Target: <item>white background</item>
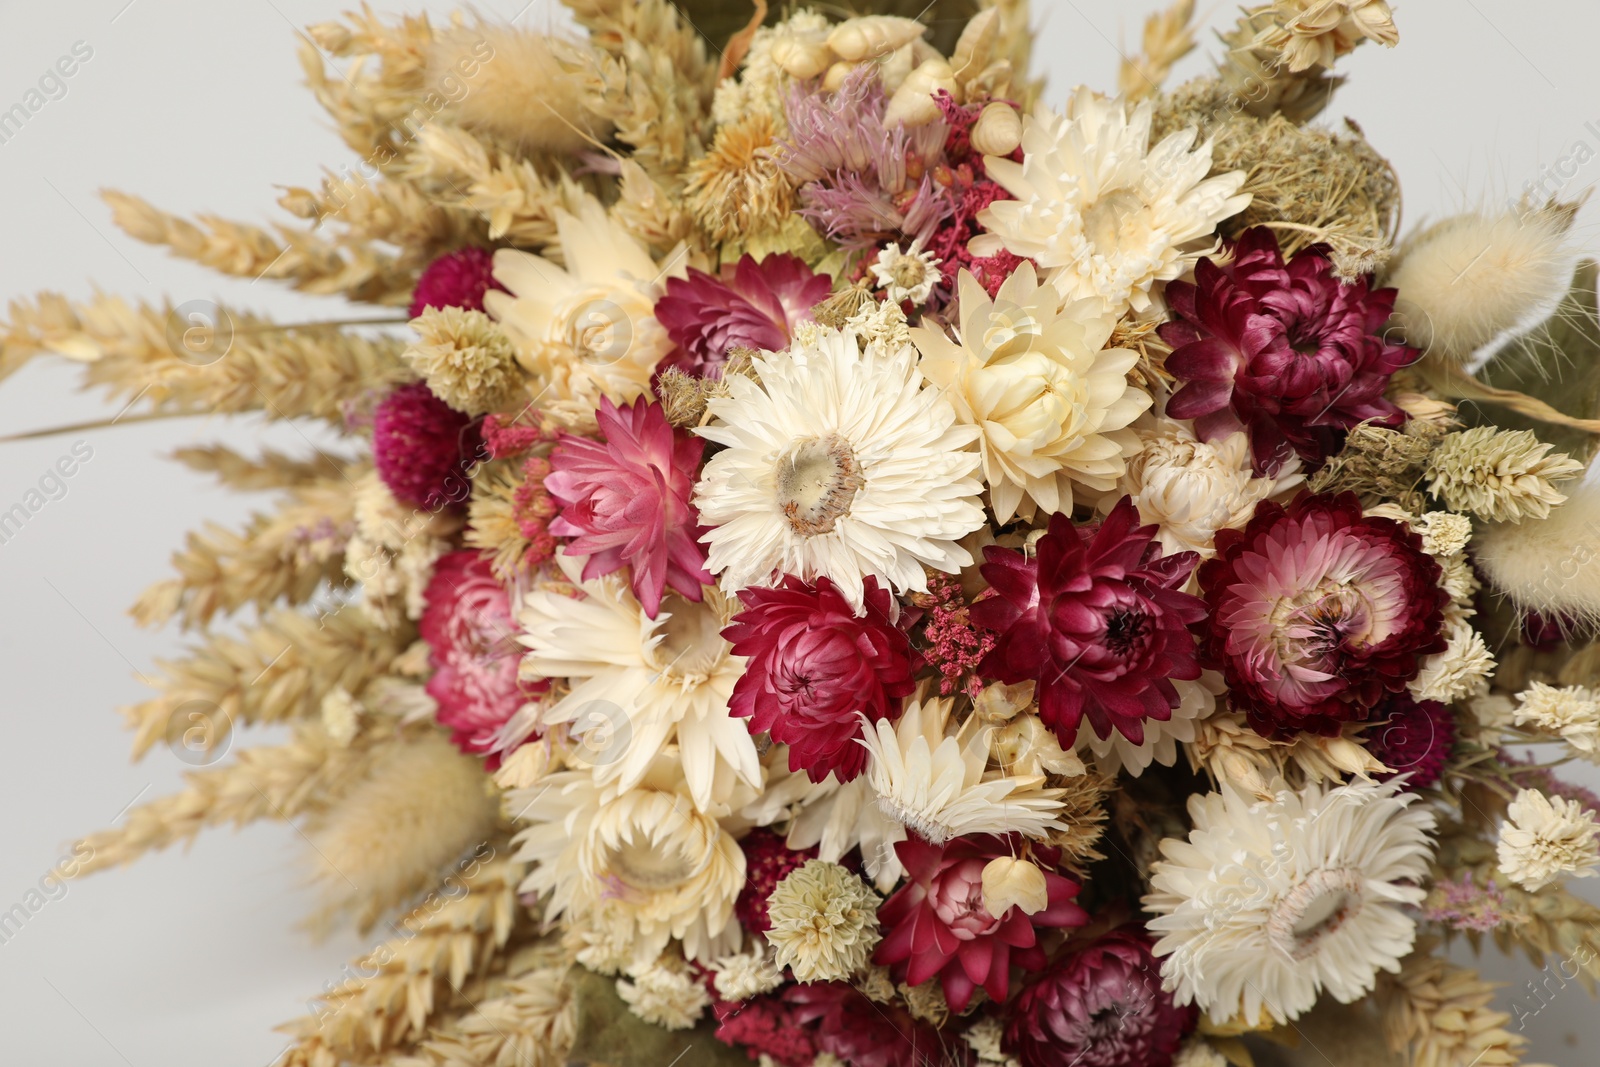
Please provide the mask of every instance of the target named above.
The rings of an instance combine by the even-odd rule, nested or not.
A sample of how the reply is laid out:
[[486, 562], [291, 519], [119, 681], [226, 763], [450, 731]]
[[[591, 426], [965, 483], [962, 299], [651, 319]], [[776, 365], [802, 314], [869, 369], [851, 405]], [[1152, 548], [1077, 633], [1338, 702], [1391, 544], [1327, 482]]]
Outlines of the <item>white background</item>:
[[[0, 152], [0, 297], [51, 289], [82, 298], [97, 288], [151, 301], [213, 298], [271, 312], [286, 320], [341, 316], [338, 303], [211, 276], [114, 231], [97, 189], [127, 189], [179, 213], [206, 211], [257, 223], [278, 217], [276, 185], [314, 185], [322, 167], [354, 162], [301, 84], [292, 27], [333, 17], [342, 5], [324, 0], [84, 0], [49, 4], [7, 1], [0, 6], [0, 111], [15, 103], [78, 40], [94, 49], [59, 100], [50, 101]], [[201, 521], [241, 522], [252, 503], [160, 459], [176, 446], [213, 440], [305, 450], [314, 429], [192, 418], [0, 445], [0, 511], [17, 502], [78, 438], [94, 449], [63, 498], [47, 504], [0, 552], [0, 691], [5, 725], [0, 758], [0, 912], [23, 899], [78, 834], [108, 825], [132, 802], [175, 790], [183, 766], [164, 749], [133, 765], [114, 707], [146, 697], [135, 673], [181, 648], [179, 634], [135, 629], [124, 610], [145, 586], [167, 575], [166, 556]], [[304, 846], [290, 827], [265, 825], [203, 836], [191, 854], [162, 854], [71, 886], [0, 948], [0, 1063], [53, 1067], [222, 1067], [269, 1064], [284, 1044], [270, 1028], [291, 1017], [364, 946], [351, 935], [318, 946], [293, 928], [306, 909]], [[1600, 149], [1599, 9], [1589, 0], [1410, 0], [1397, 11], [1403, 42], [1393, 53], [1367, 44], [1343, 67], [1352, 80], [1324, 117], [1355, 116], [1403, 177], [1408, 224], [1483, 201], [1501, 202], [1582, 141]], [[1114, 89], [1119, 42], [1135, 42], [1146, 7], [1103, 0], [1035, 0], [1042, 26], [1035, 61], [1050, 74], [1055, 102], [1078, 82]], [[0, 384], [0, 435], [113, 415], [101, 395], [78, 395], [73, 369], [44, 361]], [[1600, 1061], [1600, 1010], [1572, 985], [1533, 1021], [1535, 1059], [1572, 1066]], [[1488, 962], [1490, 972], [1520, 984], [1535, 973], [1524, 963]], [[533, 0], [521, 24], [545, 27], [556, 17], [546, 0]], [[479, 10], [512, 18], [524, 0], [479, 0]], [[1600, 177], [1600, 163], [1589, 163], [1566, 187], [1573, 194]], [[1212, 26], [1232, 20], [1231, 4], [1209, 4]], [[1583, 240], [1600, 253], [1590, 209]], [[1205, 60], [1192, 56], [1179, 75], [1199, 73]]]

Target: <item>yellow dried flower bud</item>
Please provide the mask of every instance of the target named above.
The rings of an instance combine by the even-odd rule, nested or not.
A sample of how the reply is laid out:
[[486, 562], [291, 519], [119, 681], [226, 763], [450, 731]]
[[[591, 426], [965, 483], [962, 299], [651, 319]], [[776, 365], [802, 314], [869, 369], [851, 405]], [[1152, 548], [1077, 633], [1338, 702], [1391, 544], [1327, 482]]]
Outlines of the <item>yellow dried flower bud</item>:
[[831, 31], [827, 38], [827, 45], [844, 60], [857, 61], [885, 56], [921, 38], [926, 29], [923, 24], [913, 19], [895, 16], [874, 15], [854, 18], [840, 24]]
[[1048, 891], [1043, 872], [1031, 861], [1002, 855], [990, 861], [982, 872], [982, 905], [992, 916], [1003, 917], [1013, 906], [1018, 907], [1027, 915], [1037, 914], [1048, 906]]
[[1008, 156], [1020, 146], [1022, 134], [1022, 117], [1010, 104], [996, 101], [985, 106], [970, 132], [970, 140], [973, 150], [985, 155]]

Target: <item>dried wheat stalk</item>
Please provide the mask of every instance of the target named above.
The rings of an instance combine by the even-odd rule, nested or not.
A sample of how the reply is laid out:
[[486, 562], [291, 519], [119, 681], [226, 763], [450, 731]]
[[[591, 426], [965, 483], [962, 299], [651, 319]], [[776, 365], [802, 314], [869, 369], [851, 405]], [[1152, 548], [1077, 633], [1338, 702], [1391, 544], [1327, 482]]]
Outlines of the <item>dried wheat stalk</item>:
[[486, 224], [470, 212], [435, 202], [409, 182], [398, 180], [367, 181], [359, 175], [342, 176], [328, 173], [318, 191], [290, 187], [279, 200], [280, 206], [295, 215], [320, 225], [337, 224], [348, 237], [363, 242], [381, 242], [401, 248], [400, 262], [409, 267], [424, 267], [436, 257], [466, 245], [482, 246], [488, 239]]
[[388, 1061], [391, 1067], [476, 1067], [480, 1065], [514, 1065], [518, 1067], [561, 1067], [576, 1037], [577, 1004], [566, 981], [566, 967], [540, 968], [505, 983], [501, 995], [484, 1001], [458, 1019], [437, 1027], [415, 1053]]
[[488, 238], [541, 251], [557, 241], [555, 211], [565, 206], [577, 187], [563, 173], [552, 183], [528, 161], [494, 147], [458, 127], [438, 125], [423, 129], [408, 153], [405, 174], [438, 203], [481, 216], [488, 224]]
[[248, 457], [224, 445], [214, 444], [179, 448], [170, 457], [192, 470], [215, 475], [222, 486], [239, 491], [256, 491], [293, 488], [346, 474], [353, 479], [359, 469], [353, 462], [339, 461], [321, 453], [306, 459], [299, 459], [273, 449], [264, 449], [258, 457]]
[[1403, 962], [1398, 976], [1383, 976], [1377, 998], [1383, 1009], [1385, 1031], [1391, 1050], [1408, 1053], [1408, 1062], [1417, 1067], [1512, 1067], [1521, 1063], [1528, 1038], [1505, 1028], [1511, 1016], [1491, 1008], [1497, 986], [1484, 980], [1475, 970], [1455, 965], [1433, 954], [1438, 945], [1425, 942]]

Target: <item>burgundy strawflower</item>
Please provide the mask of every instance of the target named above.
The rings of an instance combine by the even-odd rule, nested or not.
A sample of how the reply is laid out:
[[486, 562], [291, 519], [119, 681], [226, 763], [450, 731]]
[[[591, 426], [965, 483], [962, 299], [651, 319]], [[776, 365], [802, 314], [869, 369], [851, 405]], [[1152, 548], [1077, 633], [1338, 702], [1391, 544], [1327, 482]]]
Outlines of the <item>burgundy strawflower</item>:
[[1206, 617], [1202, 600], [1181, 591], [1199, 557], [1187, 551], [1162, 557], [1155, 526], [1140, 526], [1137, 507], [1124, 496], [1093, 533], [1077, 529], [1066, 515], [1054, 514], [1033, 558], [994, 546], [987, 547], [981, 572], [997, 594], [972, 605], [973, 621], [998, 633], [1000, 638], [979, 669], [984, 676], [1008, 683], [1036, 680], [1040, 715], [1065, 747], [1073, 746], [1084, 717], [1102, 740], [1117, 730], [1135, 744], [1143, 743], [1145, 719], [1168, 720], [1179, 698], [1171, 679], [1196, 680], [1201, 672], [1189, 626]]
[[1287, 507], [1265, 500], [1243, 530], [1220, 530], [1215, 537], [1217, 556], [1201, 565], [1197, 576], [1210, 609], [1202, 639], [1205, 657], [1223, 672], [1234, 705], [1245, 711], [1253, 728], [1266, 736], [1287, 738], [1302, 730], [1332, 736], [1345, 721], [1366, 721], [1385, 696], [1402, 692], [1420, 670], [1420, 658], [1446, 648], [1441, 629], [1448, 594], [1441, 589], [1439, 563], [1422, 551], [1420, 537], [1403, 524], [1387, 518], [1365, 516], [1354, 493], [1334, 497], [1303, 494]]
[[469, 310], [483, 311], [483, 295], [491, 289], [505, 290], [492, 274], [493, 252], [482, 248], [468, 247], [439, 257], [429, 264], [418, 279], [409, 311], [410, 317], [417, 318], [427, 308], [457, 307]]
[[916, 986], [938, 976], [947, 1002], [957, 1013], [964, 1010], [979, 986], [996, 1002], [1005, 1002], [1011, 966], [1037, 971], [1047, 963], [1045, 953], [1037, 944], [1037, 928], [1082, 926], [1089, 917], [1074, 901], [1079, 885], [1049, 869], [1042, 870], [1048, 894], [1048, 907], [1030, 916], [1016, 905], [997, 918], [984, 907], [982, 891], [983, 868], [994, 858], [1013, 856], [1015, 849], [1006, 839], [985, 834], [954, 839], [941, 848], [913, 836], [896, 844], [896, 852], [906, 870], [906, 882], [878, 910], [884, 938], [875, 951], [874, 963], [891, 966], [894, 979]]
[[712, 1008], [719, 1025], [713, 1035], [723, 1043], [744, 1050], [751, 1060], [759, 1060], [762, 1055], [769, 1056], [783, 1067], [811, 1067], [817, 1053], [813, 1029], [799, 1022], [797, 1009], [781, 996], [774, 994], [750, 998], [741, 1002], [713, 1001]]
[[654, 314], [678, 348], [662, 362], [690, 374], [718, 376], [730, 348], [739, 347], [775, 351], [788, 347], [795, 324], [812, 319], [811, 309], [828, 296], [832, 285], [829, 276], [815, 273], [795, 254], [771, 254], [759, 262], [747, 253], [734, 265], [725, 265], [717, 276], [690, 267], [687, 278], [668, 278], [665, 295], [657, 301]]
[[790, 985], [782, 994], [784, 1001], [792, 1007], [795, 1021], [808, 1026], [817, 1050], [837, 1057], [848, 1067], [960, 1067], [967, 1062], [967, 1047], [959, 1042], [945, 1043], [938, 1032], [893, 1003], [877, 1004], [848, 984], [835, 982]]
[[[425, 606], [419, 622], [419, 633], [429, 646], [434, 673], [425, 688], [437, 703], [436, 720], [452, 731], [452, 739], [463, 752], [479, 754], [493, 752], [497, 732], [536, 690], [518, 682], [518, 667], [522, 650], [515, 637], [519, 631], [505, 587], [495, 576], [488, 561], [475, 551], [452, 551], [439, 559], [425, 593]], [[497, 754], [491, 758], [491, 767], [499, 762]]]
[[779, 882], [790, 873], [818, 855], [817, 848], [788, 849], [783, 836], [767, 829], [757, 828], [739, 842], [745, 857], [745, 884], [736, 901], [735, 914], [745, 931], [765, 933], [771, 927], [767, 912], [767, 900]]
[[1390, 773], [1376, 775], [1380, 782], [1402, 773], [1410, 774], [1404, 788], [1411, 790], [1427, 788], [1438, 782], [1457, 735], [1456, 722], [1448, 707], [1436, 701], [1417, 701], [1407, 693], [1398, 693], [1388, 699], [1374, 714], [1374, 718], [1383, 720], [1367, 730], [1365, 737], [1369, 752], [1389, 769]]
[[1150, 938], [1138, 927], [1123, 927], [1068, 950], [1048, 970], [1029, 983], [1008, 1008], [1003, 1050], [1019, 1059], [1023, 1067], [1168, 1067], [1186, 1034], [1193, 1028], [1198, 1013], [1194, 1006], [1179, 1007], [1162, 987], [1159, 963], [1152, 955]]
[[587, 580], [630, 567], [632, 590], [649, 617], [655, 617], [667, 587], [693, 602], [702, 600], [702, 586], [712, 581], [699, 540], [703, 531], [690, 500], [704, 443], [700, 439], [674, 431], [659, 405], [640, 400], [619, 409], [604, 396], [596, 413], [603, 442], [565, 434], [550, 456], [552, 471], [543, 483], [562, 511], [549, 526], [551, 534], [571, 538], [570, 552], [588, 557], [581, 576]]
[[1286, 265], [1272, 231], [1261, 227], [1246, 230], [1233, 249], [1233, 262], [1225, 265], [1208, 258], [1198, 261], [1195, 283], [1171, 282], [1166, 298], [1178, 319], [1161, 326], [1160, 335], [1174, 350], [1164, 365], [1183, 384], [1166, 405], [1168, 417], [1194, 420], [1197, 434], [1205, 441], [1247, 431], [1257, 474], [1273, 474], [1295, 453], [1314, 465], [1338, 450], [1347, 429], [1368, 419], [1389, 427], [1401, 424], [1406, 415], [1383, 395], [1392, 373], [1414, 361], [1417, 351], [1389, 342], [1382, 332], [1394, 309], [1395, 289], [1370, 290], [1366, 279], [1345, 283], [1334, 276], [1332, 263], [1320, 245], [1301, 252]]
[[778, 588], [751, 587], [739, 593], [744, 609], [723, 632], [735, 654], [749, 658], [745, 674], [738, 680], [728, 703], [731, 715], [750, 718], [751, 733], [769, 733], [774, 741], [788, 745], [790, 770], [804, 769], [812, 781], [821, 782], [831, 771], [843, 782], [854, 779], [865, 768], [867, 749], [859, 743], [862, 714], [872, 721], [898, 715], [902, 700], [915, 690], [914, 672], [922, 666], [905, 633], [892, 617], [893, 599], [872, 575], [864, 583], [864, 614], [859, 617], [828, 577], [818, 577], [815, 587], [788, 575]]
[[471, 492], [467, 471], [477, 460], [482, 449], [480, 434], [468, 416], [455, 411], [431, 393], [423, 382], [399, 386], [378, 403], [373, 420], [373, 453], [377, 474], [398, 501], [435, 511], [451, 505], [464, 505]]

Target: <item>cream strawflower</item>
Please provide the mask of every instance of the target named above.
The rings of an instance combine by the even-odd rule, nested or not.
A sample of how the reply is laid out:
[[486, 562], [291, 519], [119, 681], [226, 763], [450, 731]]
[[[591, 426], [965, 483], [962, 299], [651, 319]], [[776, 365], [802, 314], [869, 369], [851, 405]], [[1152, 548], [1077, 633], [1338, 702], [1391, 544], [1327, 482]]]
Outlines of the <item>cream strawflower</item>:
[[590, 426], [601, 395], [621, 405], [646, 392], [656, 365], [673, 345], [652, 312], [667, 277], [684, 275], [686, 257], [680, 249], [658, 265], [644, 245], [610, 217], [598, 201], [584, 193], [574, 212], [555, 211], [564, 267], [521, 250], [502, 249], [494, 254], [494, 276], [510, 292], [488, 291], [483, 305], [516, 347], [518, 362], [534, 377], [540, 405], [575, 426]]
[[1200, 441], [1187, 425], [1163, 420], [1157, 427], [1138, 432], [1144, 448], [1129, 461], [1117, 493], [1131, 496], [1144, 522], [1158, 526], [1157, 538], [1166, 556], [1182, 550], [1196, 551], [1203, 559], [1215, 556], [1214, 537], [1219, 530], [1241, 528], [1248, 522], [1259, 502], [1300, 484], [1299, 458], [1291, 458], [1274, 477], [1254, 477], [1247, 435], [1238, 432], [1211, 442]]
[[915, 349], [860, 348], [853, 333], [819, 329], [816, 344], [753, 359], [754, 379], [736, 374], [725, 381], [730, 395], [711, 399], [707, 408], [714, 421], [695, 432], [723, 447], [706, 464], [694, 498], [710, 546], [707, 565], [729, 592], [770, 582], [783, 573], [810, 581], [825, 574], [859, 611], [865, 575], [875, 575], [896, 592], [927, 589], [924, 565], [953, 574], [973, 560], [956, 542], [985, 523], [976, 471], [980, 457], [967, 449], [978, 431], [958, 424], [952, 406], [914, 371]]
[[633, 956], [626, 970], [635, 971], [659, 957], [672, 939], [681, 940], [685, 956], [705, 962], [738, 949], [740, 932], [732, 910], [745, 879], [745, 859], [738, 844], [715, 819], [695, 809], [679, 770], [664, 758], [638, 787], [624, 791], [597, 785], [588, 770], [554, 772], [532, 788], [508, 792], [507, 810], [526, 827], [516, 835], [517, 857], [534, 865], [519, 889], [546, 897], [546, 921], [570, 917], [589, 927], [594, 944], [632, 943]]
[[775, 950], [775, 965], [789, 968], [799, 982], [843, 980], [864, 966], [881, 937], [876, 912], [880, 901], [877, 895], [849, 870], [835, 863], [813, 858], [781, 879], [766, 901], [771, 926], [766, 935]]
[[994, 301], [965, 269], [959, 275], [959, 345], [939, 330], [919, 327], [910, 332], [923, 357], [918, 368], [951, 401], [959, 421], [978, 428], [984, 475], [997, 519], [1004, 524], [1018, 514], [1032, 522], [1039, 513], [1070, 512], [1074, 503], [1074, 483], [1097, 494], [1112, 490], [1140, 442], [1128, 425], [1152, 404], [1149, 394], [1130, 384], [1127, 375], [1139, 358], [1132, 350], [1103, 348], [1115, 325], [1115, 316], [1104, 313], [1099, 301], [1074, 301], [1062, 308], [1055, 288], [1039, 285], [1032, 264], [1024, 263], [1003, 283]]
[[1559, 735], [1575, 750], [1591, 760], [1600, 754], [1600, 694], [1589, 688], [1578, 686], [1556, 687], [1536, 681], [1518, 696], [1519, 703], [1511, 715], [1517, 725], [1531, 724], [1543, 731]]
[[569, 683], [563, 696], [536, 709], [541, 722], [548, 726], [564, 724], [586, 744], [582, 761], [592, 766], [597, 782], [629, 789], [640, 782], [659, 753], [674, 741], [695, 807], [705, 812], [727, 803], [738, 781], [759, 790], [762, 774], [754, 742], [743, 722], [730, 716], [727, 701], [745, 666], [719, 632], [728, 623], [728, 606], [720, 591], [708, 588], [700, 604], [668, 591], [656, 618], [650, 619], [625, 583], [613, 575], [581, 582], [581, 558], [558, 555], [558, 565], [582, 596], [576, 600], [558, 588], [536, 588], [526, 596], [519, 620], [524, 632], [518, 640], [527, 647], [520, 670], [524, 680], [559, 679]]
[[668, 1030], [690, 1029], [699, 1021], [711, 1000], [703, 985], [682, 969], [657, 964], [628, 979], [621, 979], [616, 984], [618, 995], [629, 1007], [631, 1013], [644, 1021]]
[[1397, 782], [1358, 781], [1326, 791], [1314, 784], [1297, 793], [1278, 784], [1271, 800], [1253, 801], [1224, 783], [1223, 792], [1191, 796], [1188, 806], [1192, 827], [1187, 840], [1165, 839], [1151, 875], [1152, 892], [1143, 899], [1151, 931], [1161, 937], [1153, 951], [1163, 959], [1162, 976], [1179, 1003], [1195, 1002], [1219, 1024], [1241, 1015], [1248, 1025], [1293, 1020], [1311, 1008], [1324, 989], [1342, 1003], [1351, 1003], [1372, 991], [1378, 970], [1395, 971], [1413, 943], [1416, 923], [1403, 907], [1420, 903], [1433, 852], [1429, 836], [1435, 817]]
[[953, 699], [921, 697], [909, 700], [898, 722], [863, 720], [863, 744], [871, 755], [865, 775], [882, 810], [936, 846], [966, 834], [1021, 834], [1040, 839], [1051, 829], [1066, 829], [1059, 817], [1061, 790], [1046, 788], [1044, 777], [1010, 777], [1000, 772], [986, 773], [993, 730], [974, 714], [957, 729], [951, 721]]
[[1596, 873], [1593, 869], [1600, 861], [1600, 845], [1596, 839], [1600, 831], [1592, 814], [1576, 801], [1558, 797], [1549, 797], [1535, 790], [1523, 789], [1508, 806], [1506, 821], [1501, 825], [1497, 847], [1499, 872], [1529, 892], [1536, 892], [1565, 875], [1588, 878]]
[[1024, 119], [1022, 163], [994, 156], [984, 157], [989, 175], [1017, 199], [996, 201], [977, 215], [986, 232], [970, 242], [973, 254], [991, 255], [1003, 250], [1035, 261], [1065, 299], [1100, 299], [1114, 319], [1129, 309], [1141, 313], [1151, 306], [1153, 285], [1179, 277], [1204, 255], [1214, 252], [1217, 224], [1248, 206], [1250, 195], [1237, 193], [1246, 178], [1239, 170], [1211, 177], [1212, 151], [1208, 141], [1192, 152], [1195, 130], [1176, 131], [1151, 148], [1152, 102], [1145, 101], [1132, 110], [1079, 87], [1062, 117], [1042, 107]]
[[831, 773], [820, 783], [811, 784], [803, 773], [798, 776], [810, 787], [800, 801], [785, 842], [792, 849], [817, 848], [819, 858], [836, 863], [853, 849], [859, 849], [864, 869], [879, 892], [888, 893], [905, 872], [894, 846], [908, 837], [905, 825], [885, 812], [877, 802], [877, 796], [865, 774], [841, 785]]

